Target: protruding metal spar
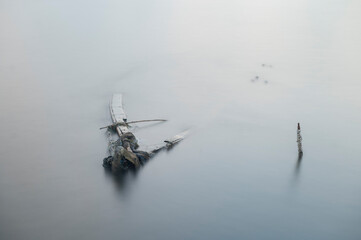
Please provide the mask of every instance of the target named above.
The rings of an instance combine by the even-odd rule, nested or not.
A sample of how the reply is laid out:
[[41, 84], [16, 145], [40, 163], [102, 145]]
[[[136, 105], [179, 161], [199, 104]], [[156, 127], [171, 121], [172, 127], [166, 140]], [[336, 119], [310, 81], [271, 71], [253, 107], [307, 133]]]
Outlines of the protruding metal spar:
[[128, 126], [128, 125], [133, 123], [150, 122], [158, 121], [163, 122], [168, 120], [165, 119], [153, 119], [149, 120], [140, 120], [125, 122], [119, 122], [103, 127], [99, 128], [101, 129], [105, 129], [110, 127], [123, 126]]

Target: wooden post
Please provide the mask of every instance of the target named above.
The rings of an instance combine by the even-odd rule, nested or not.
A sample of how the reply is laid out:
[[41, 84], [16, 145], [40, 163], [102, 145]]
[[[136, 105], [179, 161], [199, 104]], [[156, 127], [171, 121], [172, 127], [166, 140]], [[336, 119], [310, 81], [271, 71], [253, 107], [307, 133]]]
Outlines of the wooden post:
[[300, 123], [298, 123], [297, 130], [297, 138], [298, 150], [299, 156], [303, 154], [302, 144], [302, 140], [301, 133]]

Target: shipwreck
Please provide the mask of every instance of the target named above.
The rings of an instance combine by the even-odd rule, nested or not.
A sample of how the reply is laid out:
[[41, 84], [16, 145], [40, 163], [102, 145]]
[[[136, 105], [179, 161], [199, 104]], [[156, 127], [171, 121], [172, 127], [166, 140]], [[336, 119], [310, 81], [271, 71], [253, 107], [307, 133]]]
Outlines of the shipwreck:
[[[138, 120], [139, 121], [128, 121], [123, 108], [123, 103], [122, 94], [114, 94], [110, 103], [110, 113], [113, 124], [99, 129], [107, 129], [110, 156], [103, 159], [103, 165], [104, 167], [113, 171], [122, 171], [132, 169], [137, 169], [143, 165], [148, 160], [161, 150], [165, 149], [169, 149], [184, 139], [188, 133], [188, 130], [178, 134], [171, 138], [165, 140], [161, 143], [146, 151], [139, 150], [138, 142], [135, 136], [131, 131], [131, 124], [135, 124], [144, 122], [163, 121], [167, 121], [164, 119]], [[113, 140], [110, 133], [115, 131], [119, 138], [117, 140]]]

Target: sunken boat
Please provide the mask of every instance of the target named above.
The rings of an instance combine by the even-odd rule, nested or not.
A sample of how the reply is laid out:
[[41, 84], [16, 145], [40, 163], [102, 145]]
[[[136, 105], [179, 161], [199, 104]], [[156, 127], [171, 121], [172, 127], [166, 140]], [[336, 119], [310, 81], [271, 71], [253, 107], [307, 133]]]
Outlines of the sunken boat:
[[[166, 140], [147, 151], [139, 150], [138, 142], [135, 136], [131, 131], [131, 124], [156, 121], [167, 121], [163, 119], [142, 120], [134, 121], [128, 121], [127, 117], [123, 108], [123, 99], [122, 94], [114, 94], [110, 103], [110, 113], [113, 124], [100, 129], [107, 129], [107, 133], [109, 145], [109, 156], [103, 159], [103, 166], [115, 172], [118, 171], [123, 171], [140, 168], [144, 164], [159, 151], [165, 149], [169, 149], [184, 139], [188, 132], [188, 130], [178, 134], [171, 138]], [[113, 140], [111, 136], [112, 132], [115, 132], [118, 136], [118, 140]]]

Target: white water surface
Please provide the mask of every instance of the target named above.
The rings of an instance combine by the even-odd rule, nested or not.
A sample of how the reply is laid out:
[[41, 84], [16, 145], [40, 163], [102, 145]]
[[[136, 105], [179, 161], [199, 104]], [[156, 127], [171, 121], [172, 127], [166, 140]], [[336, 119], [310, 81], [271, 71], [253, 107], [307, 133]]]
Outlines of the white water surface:
[[[226, 1], [206, 0], [149, 0], [119, 1], [71, 0], [0, 0], [0, 239], [55, 239], [165, 239], [294, 239], [361, 240], [361, 65], [361, 0], [232, 0]], [[116, 177], [106, 172], [101, 165], [107, 154], [106, 134], [98, 129], [111, 123], [108, 104], [114, 92], [124, 94], [124, 107], [129, 120], [160, 118], [170, 119], [167, 123], [139, 125], [133, 130], [142, 146], [154, 144], [190, 128], [193, 133], [171, 151], [160, 153], [137, 173]], [[296, 123], [301, 122], [304, 153], [302, 161], [297, 162]]]

